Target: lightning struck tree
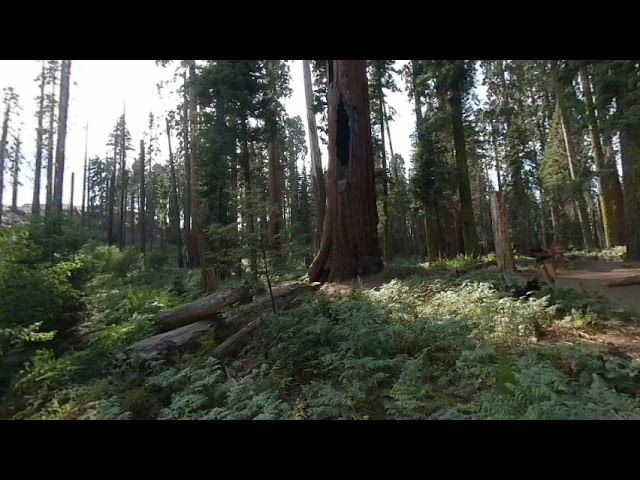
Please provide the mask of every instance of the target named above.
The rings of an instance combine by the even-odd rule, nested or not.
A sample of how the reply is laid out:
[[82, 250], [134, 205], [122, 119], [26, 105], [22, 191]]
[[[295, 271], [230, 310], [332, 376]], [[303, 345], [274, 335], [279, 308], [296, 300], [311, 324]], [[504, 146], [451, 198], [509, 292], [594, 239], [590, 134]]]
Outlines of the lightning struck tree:
[[375, 274], [383, 268], [377, 235], [378, 216], [376, 206], [373, 151], [372, 147], [366, 67], [366, 60], [334, 60], [328, 62], [329, 146], [327, 208], [320, 249], [309, 270], [310, 281], [336, 281], [349, 279], [361, 275]]

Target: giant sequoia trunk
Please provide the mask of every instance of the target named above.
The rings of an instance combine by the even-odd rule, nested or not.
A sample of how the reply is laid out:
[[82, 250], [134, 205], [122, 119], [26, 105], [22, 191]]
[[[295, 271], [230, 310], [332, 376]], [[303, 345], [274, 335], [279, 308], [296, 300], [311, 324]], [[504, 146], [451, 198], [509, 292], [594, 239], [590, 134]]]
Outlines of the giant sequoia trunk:
[[366, 60], [336, 60], [328, 62], [329, 146], [327, 209], [319, 251], [309, 270], [310, 281], [335, 281], [346, 280], [359, 275], [375, 274], [383, 268], [377, 236], [378, 217], [376, 207], [373, 150], [372, 146], [366, 68]]
[[58, 134], [56, 150], [55, 172], [54, 193], [54, 201], [55, 209], [60, 213], [62, 209], [63, 184], [65, 163], [65, 153], [67, 125], [69, 98], [70, 76], [71, 60], [63, 60], [61, 68], [60, 98], [59, 111], [59, 115]]
[[312, 162], [311, 171], [314, 181], [314, 187], [316, 203], [317, 217], [317, 236], [319, 240], [322, 236], [322, 231], [324, 223], [326, 203], [326, 189], [322, 165], [315, 114], [313, 107], [313, 93], [311, 75], [309, 60], [303, 60], [303, 68], [305, 92], [305, 98], [307, 106], [307, 123], [310, 146], [311, 164]]

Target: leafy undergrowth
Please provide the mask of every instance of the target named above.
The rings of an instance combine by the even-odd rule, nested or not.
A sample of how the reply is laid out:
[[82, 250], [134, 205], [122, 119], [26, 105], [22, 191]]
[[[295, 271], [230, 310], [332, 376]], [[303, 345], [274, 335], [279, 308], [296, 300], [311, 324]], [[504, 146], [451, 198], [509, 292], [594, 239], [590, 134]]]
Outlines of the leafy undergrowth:
[[615, 261], [620, 261], [625, 259], [626, 248], [621, 246], [617, 246], [608, 249], [600, 250], [581, 250], [569, 252], [566, 257], [571, 261], [570, 265], [574, 268], [578, 268], [594, 260]]
[[12, 409], [14, 418], [101, 419], [604, 419], [640, 418], [638, 400], [640, 363], [582, 345], [539, 343], [535, 340], [536, 329], [554, 324], [582, 325], [631, 320], [631, 315], [606, 300], [559, 286], [548, 286], [531, 299], [512, 299], [495, 269], [483, 269], [454, 279], [449, 275], [419, 274], [403, 280], [395, 279], [376, 291], [357, 288], [339, 299], [320, 292], [303, 297], [296, 308], [268, 317], [249, 354], [225, 364], [208, 357], [216, 341], [208, 334], [200, 351], [177, 359], [113, 366], [113, 355], [124, 346], [150, 333], [149, 318], [155, 312], [198, 294], [185, 288], [190, 279], [170, 271], [150, 275], [141, 269], [115, 281], [113, 274], [97, 276], [89, 287], [95, 291], [92, 308], [107, 307], [98, 322], [105, 325], [86, 348], [56, 357], [50, 352], [41, 352], [15, 383], [13, 392], [23, 400]]

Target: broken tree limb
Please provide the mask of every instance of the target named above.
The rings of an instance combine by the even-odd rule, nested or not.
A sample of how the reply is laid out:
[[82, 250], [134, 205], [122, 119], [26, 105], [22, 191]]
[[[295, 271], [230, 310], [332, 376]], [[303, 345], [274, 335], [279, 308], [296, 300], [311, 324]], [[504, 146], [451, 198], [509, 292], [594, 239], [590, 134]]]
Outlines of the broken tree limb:
[[[263, 323], [271, 301], [271, 297], [264, 297], [252, 303], [240, 308], [237, 313], [219, 325], [217, 331], [229, 331], [233, 329], [237, 330], [214, 349], [212, 356], [219, 359], [231, 355], [243, 347], [253, 331]], [[292, 306], [294, 300], [306, 293], [319, 289], [321, 282], [310, 283], [294, 283], [280, 287], [274, 291], [273, 296], [277, 311], [282, 311]], [[220, 333], [217, 337], [224, 338], [224, 334]]]
[[155, 316], [154, 322], [159, 331], [164, 332], [176, 329], [210, 317], [217, 313], [234, 304], [248, 301], [250, 297], [248, 283], [243, 286], [233, 290], [215, 293], [204, 297], [197, 300], [160, 313]]
[[628, 276], [609, 282], [607, 286], [611, 287], [627, 286], [634, 285], [640, 285], [640, 275], [631, 275], [633, 276]]
[[190, 347], [195, 346], [197, 341], [205, 334], [213, 329], [214, 322], [210, 320], [204, 320], [184, 326], [174, 330], [149, 337], [135, 343], [127, 348], [118, 358], [123, 359], [128, 358], [134, 354], [140, 354], [147, 358], [153, 357], [165, 352], [186, 349]]

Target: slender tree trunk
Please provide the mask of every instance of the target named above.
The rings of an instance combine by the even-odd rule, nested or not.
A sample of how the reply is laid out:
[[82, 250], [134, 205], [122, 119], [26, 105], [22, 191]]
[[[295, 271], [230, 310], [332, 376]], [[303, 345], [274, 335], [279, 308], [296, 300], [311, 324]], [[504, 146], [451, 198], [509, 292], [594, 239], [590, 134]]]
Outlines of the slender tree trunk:
[[381, 101], [384, 120], [384, 123], [386, 130], [388, 142], [390, 154], [390, 162], [391, 174], [397, 182], [398, 177], [398, 173], [397, 162], [394, 153], [392, 144], [392, 140], [390, 130], [390, 124], [389, 119], [387, 115], [386, 108], [386, 103], [383, 98]]
[[120, 249], [123, 250], [126, 246], [126, 228], [127, 206], [128, 173], [126, 168], [122, 170], [121, 183], [121, 190], [120, 219]]
[[511, 207], [510, 212], [512, 221], [511, 225], [514, 230], [516, 243], [523, 251], [528, 251], [531, 245], [532, 236], [531, 231], [530, 213], [531, 209], [526, 193], [525, 189], [522, 164], [518, 150], [516, 138], [517, 136], [512, 127], [512, 107], [509, 93], [510, 91], [506, 81], [506, 74], [503, 60], [497, 61], [499, 81], [502, 89], [504, 115], [507, 132], [506, 166], [510, 174], [510, 199]]
[[123, 112], [122, 121], [122, 126], [120, 156], [120, 188], [119, 211], [120, 215], [119, 220], [119, 246], [121, 250], [125, 248], [126, 242], [125, 236], [126, 232], [125, 228], [126, 222], [126, 198], [127, 182], [126, 159], [126, 119], [125, 112]]
[[241, 120], [242, 140], [242, 151], [241, 162], [244, 178], [245, 209], [246, 217], [246, 223], [247, 231], [250, 268], [251, 274], [254, 280], [257, 278], [257, 253], [255, 233], [255, 221], [252, 195], [250, 159], [248, 133], [248, 116], [245, 111]]
[[[437, 261], [438, 255], [438, 230], [435, 211], [435, 205], [431, 202], [425, 202], [423, 206], [425, 214], [425, 222], [427, 242], [427, 249], [428, 261], [431, 263]], [[415, 110], [418, 140], [419, 145], [423, 143], [421, 132], [423, 122], [421, 97], [416, 84], [417, 68], [417, 60], [411, 60], [412, 64], [412, 87], [414, 99], [414, 106]]]
[[377, 86], [378, 94], [380, 100], [378, 107], [378, 114], [380, 125], [382, 156], [382, 162], [383, 176], [382, 180], [383, 186], [383, 196], [382, 201], [383, 217], [382, 221], [383, 231], [383, 257], [386, 264], [392, 260], [391, 235], [388, 202], [388, 180], [387, 171], [386, 148], [384, 123], [384, 95], [381, 78], [379, 78]]
[[[571, 137], [567, 113], [563, 103], [558, 94], [557, 99], [561, 117], [562, 130], [568, 159], [569, 169], [571, 178], [575, 183], [578, 178], [576, 171], [578, 164], [573, 140]], [[578, 219], [580, 224], [585, 248], [592, 250], [596, 248], [592, 232], [590, 226], [588, 213], [586, 205], [585, 196], [583, 192], [579, 192], [575, 197], [577, 208]]]
[[139, 203], [139, 211], [138, 213], [140, 233], [140, 251], [144, 256], [146, 253], [146, 213], [145, 202], [146, 198], [145, 181], [145, 159], [144, 140], [140, 140], [140, 180]]
[[290, 189], [289, 193], [290, 199], [290, 210], [291, 238], [292, 244], [296, 239], [294, 233], [294, 227], [297, 223], [298, 219], [296, 214], [298, 206], [298, 201], [297, 197], [298, 189], [298, 176], [296, 160], [296, 152], [294, 148], [293, 138], [290, 134], [287, 140], [291, 158], [289, 160]]
[[74, 192], [75, 177], [75, 173], [73, 172], [72, 171], [71, 178], [71, 187], [70, 196], [69, 213], [69, 217], [73, 216]]
[[612, 139], [610, 134], [603, 134], [602, 141], [606, 169], [611, 173], [611, 192], [612, 196], [611, 200], [614, 218], [617, 228], [620, 244], [624, 244], [626, 236], [624, 201], [622, 187], [612, 143]]
[[600, 136], [600, 132], [595, 112], [590, 78], [584, 66], [580, 71], [580, 79], [583, 91], [586, 114], [596, 167], [598, 168], [600, 176], [600, 208], [604, 230], [606, 246], [610, 247], [621, 244], [621, 239], [618, 230], [613, 208], [612, 196], [613, 186], [613, 173], [608, 170], [605, 165], [605, 158]]
[[49, 122], [47, 145], [47, 175], [46, 198], [45, 211], [48, 216], [51, 212], [54, 201], [54, 146], [55, 124], [56, 119], [55, 112], [55, 99], [56, 77], [54, 71], [51, 88], [50, 99]]
[[85, 127], [85, 150], [83, 172], [83, 183], [81, 211], [82, 213], [82, 224], [84, 225], [86, 221], [87, 217], [86, 209], [87, 210], [86, 204], [87, 200], [88, 173], [87, 168], [88, 170], [88, 121]]
[[275, 252], [279, 252], [280, 248], [280, 202], [278, 188], [278, 156], [276, 143], [274, 139], [269, 142], [268, 149], [268, 159], [269, 167], [268, 171], [269, 195], [269, 215], [270, 243], [271, 247]]
[[[234, 146], [230, 160], [230, 183], [231, 191], [233, 196], [230, 203], [230, 213], [231, 221], [236, 225], [235, 232], [237, 234], [239, 227], [239, 222], [238, 207], [239, 203], [238, 176], [238, 152], [237, 137], [234, 140]], [[235, 264], [235, 272], [239, 279], [242, 275], [242, 257], [240, 256], [233, 259]], [[238, 123], [236, 118], [232, 118], [230, 124], [234, 126], [234, 132], [237, 131]]]
[[130, 244], [135, 248], [135, 192], [132, 187], [130, 194], [130, 226], [129, 231], [130, 229]]
[[[180, 204], [178, 200], [176, 172], [175, 164], [171, 144], [171, 133], [169, 120], [167, 117], [166, 122], [166, 130], [168, 143], [170, 172], [171, 176], [171, 199], [173, 203], [174, 216], [173, 221], [175, 231], [177, 250], [177, 259], [179, 268], [183, 268], [183, 259], [180, 224]], [[163, 231], [161, 227], [160, 231], [161, 239], [161, 249], [163, 245]]]
[[46, 84], [46, 63], [43, 59], [42, 65], [38, 115], [38, 122], [36, 144], [36, 151], [34, 175], [34, 187], [32, 205], [32, 217], [35, 219], [40, 216], [40, 199], [42, 168], [43, 146], [43, 137], [44, 133], [43, 129], [44, 115], [45, 88]]
[[328, 64], [329, 136], [329, 171], [327, 212], [319, 251], [309, 270], [309, 280], [314, 281], [322, 280], [337, 281], [378, 273], [383, 267], [377, 236], [377, 218], [373, 150], [372, 145], [366, 67], [366, 60], [334, 60]]
[[54, 204], [58, 213], [62, 213], [62, 204], [65, 160], [65, 152], [67, 128], [67, 122], [69, 101], [70, 79], [71, 60], [63, 60], [61, 67], [60, 98], [58, 118], [59, 118], [58, 129], [58, 134], [56, 152], [54, 194]]
[[17, 213], [18, 208], [17, 205], [17, 199], [19, 183], [20, 157], [21, 151], [21, 147], [20, 132], [18, 132], [15, 148], [13, 165], [12, 178], [12, 204], [11, 208], [14, 213]]
[[11, 103], [9, 102], [5, 110], [2, 129], [2, 133], [0, 139], [0, 225], [2, 222], [2, 216], [3, 208], [2, 204], [4, 191], [4, 174], [5, 164], [6, 148], [9, 124], [10, 117], [11, 113]]
[[[202, 238], [202, 208], [200, 196], [198, 191], [199, 181], [198, 171], [197, 130], [197, 105], [195, 89], [195, 79], [196, 75], [195, 64], [195, 60], [188, 60], [189, 72], [189, 132], [191, 161], [190, 170], [191, 198], [191, 214], [192, 218], [191, 239], [193, 259], [191, 263], [191, 267], [200, 267], [202, 262], [201, 258]], [[202, 264], [203, 268], [203, 275], [206, 276], [206, 266]]]
[[493, 122], [491, 122], [491, 134], [492, 144], [495, 162], [497, 184], [498, 192], [502, 192], [503, 189], [501, 177], [501, 166], [497, 141], [497, 137], [493, 129]]
[[313, 93], [309, 60], [303, 60], [303, 68], [305, 92], [305, 98], [307, 106], [307, 123], [310, 145], [311, 163], [312, 161], [311, 171], [315, 193], [317, 216], [317, 236], [319, 240], [322, 236], [322, 232], [326, 208], [326, 188], [322, 165], [315, 114], [313, 108]]
[[[400, 188], [400, 180], [397, 161], [393, 148], [390, 130], [390, 124], [386, 109], [386, 102], [382, 101], [384, 119], [384, 123], [386, 127], [387, 137], [390, 155], [390, 168], [396, 187], [394, 188]], [[401, 250], [404, 256], [408, 253], [407, 246], [409, 244], [408, 233], [406, 223], [406, 211], [404, 205], [398, 205], [398, 211], [402, 224], [397, 226], [401, 228], [401, 230], [398, 235], [401, 243]]]
[[115, 193], [117, 158], [117, 137], [114, 145], [113, 162], [111, 168], [108, 190], [109, 193], [107, 219], [107, 239], [108, 245], [114, 245], [114, 227]]
[[192, 214], [191, 210], [192, 194], [192, 185], [191, 178], [192, 164], [189, 133], [189, 113], [188, 88], [187, 71], [184, 72], [183, 103], [183, 142], [184, 156], [185, 178], [185, 189], [184, 220], [185, 243], [187, 254], [187, 267], [194, 267], [194, 255], [191, 228]]
[[[626, 248], [625, 261], [640, 261], [640, 141], [640, 124], [636, 121], [622, 123], [620, 130], [620, 150], [624, 184], [624, 211], [626, 215], [625, 222]], [[627, 117], [631, 102], [626, 85], [619, 94], [617, 101], [618, 110], [623, 117]]]
[[456, 167], [458, 174], [458, 188], [460, 199], [460, 212], [462, 228], [462, 233], [464, 241], [464, 250], [467, 255], [478, 256], [479, 249], [473, 209], [469, 176], [463, 118], [461, 95], [459, 85], [450, 92], [449, 101], [455, 149]]

